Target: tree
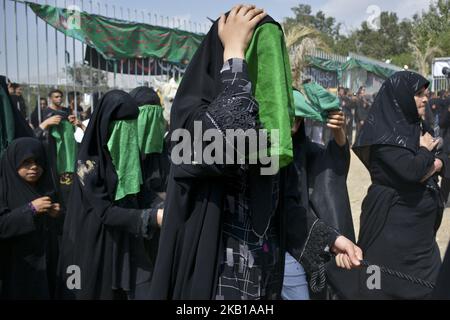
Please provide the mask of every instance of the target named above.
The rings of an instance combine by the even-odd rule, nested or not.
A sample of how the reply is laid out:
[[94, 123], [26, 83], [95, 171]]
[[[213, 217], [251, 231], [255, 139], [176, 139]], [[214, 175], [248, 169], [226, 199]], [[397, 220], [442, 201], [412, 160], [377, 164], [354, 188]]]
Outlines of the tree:
[[[325, 12], [319, 11], [314, 14], [310, 5], [301, 4], [291, 9], [295, 16], [284, 19], [283, 27], [285, 31], [292, 39], [296, 39], [294, 46], [302, 43], [302, 47], [323, 47], [341, 55], [348, 55], [349, 52], [353, 52], [383, 61], [389, 59], [394, 64], [401, 66], [407, 65], [412, 68], [428, 76], [432, 60], [438, 55], [450, 56], [450, 0], [437, 0], [432, 2], [426, 11], [415, 14], [411, 20], [407, 19], [400, 21], [396, 13], [390, 12], [382, 12], [380, 16], [380, 30], [374, 30], [370, 28], [367, 22], [363, 22], [359, 28], [349, 34], [341, 34], [341, 24], [333, 17], [326, 16]], [[299, 56], [302, 48], [295, 52], [296, 57], [293, 65], [298, 67]], [[305, 28], [309, 28], [307, 33]]]
[[436, 4], [431, 4], [428, 11], [420, 15], [418, 14], [414, 15], [412, 26], [413, 26], [412, 38], [409, 44], [419, 72], [425, 76], [429, 75], [432, 60], [439, 55], [450, 55], [450, 0], [438, 0]]
[[432, 59], [437, 55], [442, 53], [441, 49], [435, 46], [432, 46], [432, 39], [429, 39], [424, 46], [418, 46], [416, 41], [413, 41], [410, 45], [412, 52], [414, 59], [415, 57], [417, 68], [418, 66], [418, 72], [424, 76], [428, 76]]

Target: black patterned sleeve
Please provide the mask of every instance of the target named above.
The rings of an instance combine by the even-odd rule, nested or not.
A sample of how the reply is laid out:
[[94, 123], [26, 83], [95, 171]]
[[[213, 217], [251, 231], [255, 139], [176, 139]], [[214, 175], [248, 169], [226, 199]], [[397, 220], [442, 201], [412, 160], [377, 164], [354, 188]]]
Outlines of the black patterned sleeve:
[[317, 219], [310, 228], [307, 240], [298, 260], [299, 260], [302, 265], [308, 273], [312, 273], [330, 260], [331, 256], [331, 250], [337, 238], [340, 234], [334, 229], [319, 219]]
[[316, 293], [320, 292], [325, 288], [326, 282], [325, 267], [332, 257], [331, 249], [340, 234], [334, 229], [319, 219], [316, 219], [310, 228], [309, 227], [308, 237], [305, 244], [301, 250], [293, 250], [292, 254], [303, 267], [309, 278], [309, 285], [312, 291]]
[[206, 125], [210, 128], [214, 128], [225, 134], [227, 129], [239, 129], [246, 130], [258, 127], [257, 126], [258, 104], [252, 96], [252, 85], [249, 79], [247, 69], [247, 65], [244, 59], [233, 58], [225, 62], [221, 72], [222, 93], [209, 105], [205, 114], [205, 119]]

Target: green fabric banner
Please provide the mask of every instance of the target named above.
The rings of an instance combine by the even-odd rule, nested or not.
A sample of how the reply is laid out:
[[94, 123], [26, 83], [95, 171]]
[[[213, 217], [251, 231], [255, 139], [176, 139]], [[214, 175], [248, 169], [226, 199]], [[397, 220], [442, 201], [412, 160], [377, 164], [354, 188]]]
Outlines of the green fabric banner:
[[326, 71], [332, 72], [336, 72], [338, 76], [338, 81], [341, 82], [343, 72], [349, 70], [356, 68], [361, 68], [378, 76], [384, 79], [388, 78], [396, 72], [396, 70], [387, 68], [374, 64], [366, 62], [353, 58], [342, 64], [342, 63], [336, 61], [309, 56], [307, 56], [307, 61], [309, 66]]
[[146, 58], [151, 57], [158, 58], [173, 63], [187, 64], [201, 43], [203, 36], [198, 34], [141, 23], [131, 23], [98, 15], [28, 2], [28, 4], [35, 14], [54, 27], [68, 36], [83, 42], [96, 49], [106, 59]]
[[308, 65], [321, 70], [331, 72], [335, 72], [337, 73], [338, 81], [341, 82], [342, 80], [343, 68], [343, 64], [337, 61], [330, 60], [316, 57], [308, 56], [306, 58]]
[[259, 116], [264, 128], [268, 130], [276, 129], [279, 133], [279, 143], [275, 148], [275, 152], [270, 156], [279, 156], [279, 164], [281, 168], [286, 166], [293, 160], [293, 149], [291, 135], [291, 128], [294, 115], [294, 104], [292, 92], [292, 80], [290, 63], [284, 39], [283, 32], [277, 24], [267, 23], [256, 29], [251, 42], [246, 53], [246, 60], [248, 64], [249, 76], [252, 82], [253, 93], [259, 105]]
[[51, 136], [55, 139], [57, 156], [56, 155], [57, 163], [56, 162], [58, 174], [69, 173], [74, 173], [77, 153], [77, 145], [74, 136], [75, 129], [71, 123], [66, 120], [62, 120], [60, 124], [56, 126], [51, 127], [50, 132]]
[[140, 111], [138, 119], [138, 132], [139, 148], [142, 154], [162, 153], [163, 149], [164, 136], [165, 132], [165, 120], [163, 116], [163, 108], [158, 105], [146, 105], [139, 107]]
[[116, 201], [121, 199], [128, 195], [136, 194], [140, 192], [140, 186], [143, 182], [140, 160], [137, 119], [125, 120], [114, 121], [110, 126], [110, 136], [107, 145], [115, 169], [118, 177], [118, 181], [114, 200]]
[[388, 78], [396, 72], [398, 72], [396, 70], [385, 68], [378, 65], [365, 62], [358, 60], [354, 58], [352, 58], [344, 64], [342, 68], [344, 70], [349, 70], [355, 68], [361, 68], [378, 76], [384, 79]]

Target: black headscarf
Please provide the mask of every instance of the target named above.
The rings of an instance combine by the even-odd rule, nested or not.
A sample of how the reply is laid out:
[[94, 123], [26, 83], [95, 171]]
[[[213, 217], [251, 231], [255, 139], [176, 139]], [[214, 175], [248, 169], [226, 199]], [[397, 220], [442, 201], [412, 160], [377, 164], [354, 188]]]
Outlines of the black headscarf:
[[134, 89], [129, 93], [135, 100], [137, 102], [138, 106], [151, 105], [161, 105], [161, 102], [159, 97], [155, 90], [152, 88], [144, 86], [142, 86]]
[[[220, 179], [222, 172], [216, 166], [184, 165], [171, 166], [168, 185], [164, 219], [155, 269], [155, 276], [152, 281], [152, 298], [157, 299], [210, 299], [214, 296], [218, 273], [220, 249], [221, 225], [221, 217], [224, 195], [224, 183]], [[223, 46], [218, 35], [218, 20], [213, 25], [189, 64], [172, 105], [170, 123], [170, 132], [180, 128], [188, 129], [193, 134], [193, 123], [221, 92], [220, 72], [223, 66]], [[259, 220], [252, 217], [252, 221], [259, 224], [253, 224], [253, 229], [262, 234], [270, 217], [272, 193], [272, 176], [258, 176], [250, 173], [251, 211], [265, 217]], [[277, 23], [268, 16], [260, 22], [259, 26], [265, 23]], [[265, 204], [269, 199], [269, 205]]]
[[[47, 168], [47, 163], [44, 148], [41, 142], [34, 138], [20, 138], [13, 141], [6, 150], [1, 160], [0, 176], [1, 177], [2, 203], [7, 204], [9, 209], [15, 209], [36, 199], [45, 195], [50, 195], [52, 188]], [[33, 187], [21, 178], [17, 172], [21, 164], [28, 159], [34, 159], [38, 165], [42, 167], [44, 171], [36, 187]]]
[[[101, 99], [92, 116], [88, 127], [83, 138], [83, 142], [80, 147], [77, 159], [79, 163], [87, 160], [96, 161], [98, 176], [94, 177], [97, 181], [92, 181], [93, 185], [104, 187], [114, 200], [114, 194], [117, 183], [117, 176], [108, 151], [107, 146], [109, 135], [110, 122], [121, 120], [137, 119], [139, 112], [138, 107], [132, 98], [125, 92], [118, 90], [113, 90], [106, 93]], [[95, 192], [94, 189], [89, 191]]]
[[[66, 298], [70, 298], [74, 295], [82, 299], [102, 298], [111, 299], [113, 277], [112, 252], [113, 240], [110, 230], [104, 225], [100, 219], [114, 202], [118, 178], [107, 146], [111, 121], [137, 119], [139, 112], [138, 107], [129, 94], [119, 90], [112, 90], [105, 94], [94, 111], [80, 147], [77, 159], [77, 174], [74, 179], [65, 219], [59, 273], [63, 279], [67, 276], [65, 268], [73, 264], [80, 266], [84, 276], [82, 291], [78, 290], [72, 292], [66, 290], [65, 280], [61, 281], [59, 294]], [[128, 215], [122, 215], [122, 219], [127, 219]]]
[[353, 149], [356, 154], [367, 167], [370, 159], [370, 146], [375, 145], [389, 145], [403, 147], [415, 152], [418, 150], [420, 137], [422, 130], [422, 121], [418, 113], [414, 97], [421, 89], [429, 87], [429, 81], [417, 73], [406, 71], [402, 71], [394, 74], [384, 82], [375, 100], [367, 118], [357, 138]]
[[[56, 269], [56, 264], [58, 256], [58, 233], [60, 232], [61, 220], [51, 218], [46, 215], [40, 215], [33, 218], [30, 222], [25, 219], [17, 220], [14, 226], [8, 228], [10, 236], [0, 242], [0, 274], [0, 278], [4, 276], [4, 284], [3, 293], [5, 299], [48, 299], [52, 297], [54, 292]], [[26, 209], [28, 203], [44, 196], [50, 196], [53, 202], [58, 202], [55, 196], [54, 189], [46, 159], [44, 147], [40, 141], [35, 138], [18, 138], [10, 144], [1, 160], [0, 173], [0, 214], [7, 213], [22, 215], [31, 215], [31, 211]], [[36, 185], [32, 186], [22, 179], [17, 172], [21, 164], [28, 159], [34, 159], [43, 169], [43, 173]]]
[[[4, 110], [0, 110], [0, 141], [2, 145], [0, 145], [0, 155], [2, 150], [2, 149], [6, 148], [8, 142], [21, 137], [35, 137], [35, 136], [31, 128], [15, 106], [7, 88], [7, 78], [0, 75], [0, 84], [2, 92], [7, 95], [6, 102], [5, 106], [0, 99], [0, 107]], [[7, 131], [7, 126], [13, 130], [8, 130], [10, 132], [14, 135], [11, 137], [7, 137]], [[6, 115], [12, 115], [12, 119], [6, 119]], [[8, 108], [8, 112], [6, 112], [5, 108]]]

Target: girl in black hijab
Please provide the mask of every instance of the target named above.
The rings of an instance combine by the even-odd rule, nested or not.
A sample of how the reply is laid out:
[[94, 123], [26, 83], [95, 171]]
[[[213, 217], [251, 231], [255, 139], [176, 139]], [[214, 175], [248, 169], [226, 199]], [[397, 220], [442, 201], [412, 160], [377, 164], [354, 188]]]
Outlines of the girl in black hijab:
[[60, 206], [54, 198], [54, 189], [52, 185], [43, 146], [36, 138], [20, 138], [15, 140], [10, 144], [1, 160], [0, 177], [0, 297], [4, 299], [49, 299], [53, 297], [55, 286], [57, 254], [57, 229], [59, 224]]
[[[58, 269], [60, 278], [59, 289], [59, 297], [66, 299], [147, 299], [153, 268], [153, 264], [145, 252], [145, 240], [151, 238], [162, 217], [162, 210], [154, 209], [139, 209], [136, 197], [140, 190], [141, 174], [137, 136], [137, 120], [139, 109], [133, 98], [123, 91], [114, 90], [105, 94], [94, 111], [82, 142], [77, 159], [77, 173], [68, 203], [68, 209], [65, 221], [60, 260]], [[79, 286], [75, 280], [70, 286], [72, 274], [70, 270], [72, 265], [79, 266]]]
[[[441, 222], [443, 206], [437, 182], [437, 173], [445, 175], [446, 161], [442, 156], [440, 160], [434, 151], [437, 143], [428, 132], [422, 121], [427, 101], [426, 95], [429, 82], [424, 78], [416, 73], [404, 71], [395, 74], [386, 80], [376, 97], [368, 117], [357, 138], [353, 150], [370, 172], [372, 183], [362, 204], [361, 223], [358, 243], [365, 253], [365, 257], [370, 263], [382, 265], [420, 279], [432, 282], [436, 281], [441, 262], [440, 255], [435, 236]], [[427, 297], [430, 293], [430, 289], [381, 273], [380, 288], [370, 290], [366, 287], [369, 275], [364, 268], [359, 275], [359, 287], [352, 292], [343, 293], [347, 298], [380, 299], [419, 299]]]

